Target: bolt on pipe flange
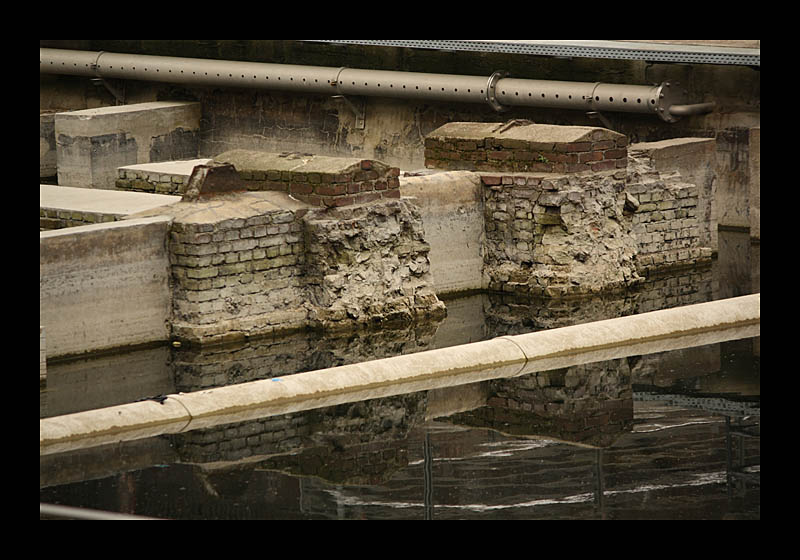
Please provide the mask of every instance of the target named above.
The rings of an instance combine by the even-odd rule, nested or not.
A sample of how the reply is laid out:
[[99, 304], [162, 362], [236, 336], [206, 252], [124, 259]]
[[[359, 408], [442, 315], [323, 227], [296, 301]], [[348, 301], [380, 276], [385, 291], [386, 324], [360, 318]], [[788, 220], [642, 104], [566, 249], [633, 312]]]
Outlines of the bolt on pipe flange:
[[508, 108], [502, 105], [497, 101], [496, 90], [497, 82], [501, 79], [507, 77], [508, 73], [504, 71], [495, 71], [489, 78], [487, 82], [485, 101], [497, 112], [505, 112]]

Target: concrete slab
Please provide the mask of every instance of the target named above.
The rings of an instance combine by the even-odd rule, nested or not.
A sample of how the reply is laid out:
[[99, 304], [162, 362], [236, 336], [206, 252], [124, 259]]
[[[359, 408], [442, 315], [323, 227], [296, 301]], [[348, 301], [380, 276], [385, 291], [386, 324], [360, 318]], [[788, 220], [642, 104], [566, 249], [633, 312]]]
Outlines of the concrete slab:
[[200, 165], [205, 165], [214, 160], [207, 158], [200, 158], [196, 159], [138, 164], [120, 167], [119, 170], [128, 170], [162, 174], [167, 175], [181, 175], [190, 176], [195, 166]]
[[180, 197], [168, 197], [178, 198], [179, 202], [168, 207], [146, 209], [136, 214], [135, 218], [140, 218], [161, 215], [168, 215], [177, 222], [183, 224], [213, 224], [232, 219], [245, 220], [252, 217], [259, 216], [271, 211], [287, 210], [295, 212], [301, 210], [309, 210], [311, 206], [292, 198], [285, 193], [274, 191], [252, 191], [220, 195], [216, 197], [204, 200], [188, 201], [180, 201]]
[[176, 196], [82, 188], [53, 185], [40, 185], [40, 207], [61, 209], [71, 211], [118, 215], [124, 216], [176, 203], [180, 201], [182, 197]]

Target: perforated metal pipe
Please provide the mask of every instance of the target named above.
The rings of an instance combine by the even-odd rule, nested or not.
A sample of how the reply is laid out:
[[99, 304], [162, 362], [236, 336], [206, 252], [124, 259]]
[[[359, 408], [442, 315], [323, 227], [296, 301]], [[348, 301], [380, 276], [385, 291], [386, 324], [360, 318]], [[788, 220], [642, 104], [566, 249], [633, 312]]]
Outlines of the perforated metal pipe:
[[[523, 106], [594, 111], [605, 111], [655, 114], [668, 122], [675, 122], [681, 114], [697, 114], [710, 111], [709, 104], [686, 105], [685, 90], [668, 81], [656, 86], [647, 86], [537, 80], [509, 78], [501, 71], [487, 77], [294, 65], [155, 56], [40, 48], [40, 72], [117, 79], [154, 81], [193, 85], [263, 89], [333, 95], [382, 97], [472, 103], [487, 103], [499, 111], [511, 106]], [[683, 109], [674, 115], [669, 108], [679, 104]]]

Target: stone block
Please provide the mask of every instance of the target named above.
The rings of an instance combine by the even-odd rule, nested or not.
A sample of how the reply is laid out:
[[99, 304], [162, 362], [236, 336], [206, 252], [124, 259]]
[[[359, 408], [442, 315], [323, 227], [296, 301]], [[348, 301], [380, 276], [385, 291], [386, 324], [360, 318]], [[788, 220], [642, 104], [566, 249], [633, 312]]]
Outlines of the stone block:
[[108, 189], [114, 189], [119, 167], [145, 163], [195, 158], [197, 153], [200, 113], [200, 104], [195, 102], [171, 102], [163, 101], [83, 110], [55, 114], [54, 123], [59, 184], [69, 186]]

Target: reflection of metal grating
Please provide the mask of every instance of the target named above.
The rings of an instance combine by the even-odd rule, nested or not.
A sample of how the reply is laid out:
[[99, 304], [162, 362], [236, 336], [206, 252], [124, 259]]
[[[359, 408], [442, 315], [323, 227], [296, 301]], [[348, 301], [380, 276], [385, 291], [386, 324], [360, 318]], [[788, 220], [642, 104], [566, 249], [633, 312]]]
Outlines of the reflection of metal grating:
[[760, 49], [697, 45], [676, 45], [614, 41], [527, 41], [469, 40], [313, 40], [317, 42], [444, 50], [488, 52], [563, 57], [577, 57], [666, 62], [760, 66]]
[[727, 416], [760, 416], [760, 403], [749, 401], [736, 401], [718, 397], [701, 397], [653, 392], [638, 392], [634, 391], [633, 396], [635, 401], [665, 401], [667, 405], [701, 409], [709, 412]]

